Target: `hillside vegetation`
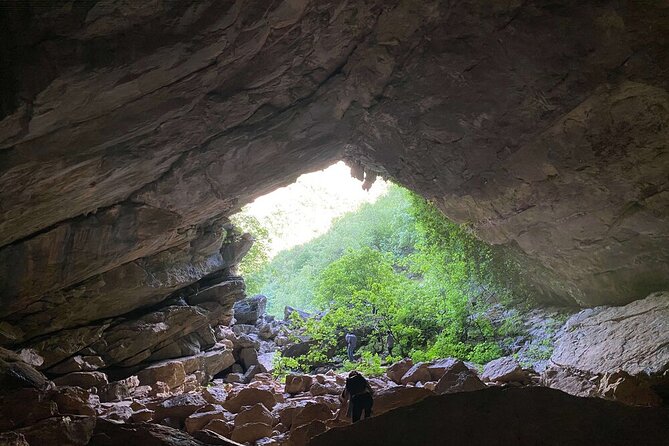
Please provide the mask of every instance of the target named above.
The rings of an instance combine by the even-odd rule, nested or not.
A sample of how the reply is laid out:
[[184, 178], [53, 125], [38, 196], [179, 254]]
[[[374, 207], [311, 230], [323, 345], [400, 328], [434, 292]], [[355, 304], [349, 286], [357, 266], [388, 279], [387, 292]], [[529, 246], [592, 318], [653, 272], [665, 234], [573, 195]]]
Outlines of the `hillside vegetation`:
[[[241, 266], [250, 294], [261, 293], [268, 297], [269, 312], [281, 318], [286, 305], [313, 312], [323, 311], [322, 319], [296, 320], [316, 343], [308, 355], [295, 359], [284, 358], [292, 368], [304, 368], [328, 362], [333, 354], [343, 356], [341, 340], [346, 331], [353, 331], [359, 334], [361, 359], [371, 368], [383, 360], [401, 356], [412, 356], [416, 361], [451, 356], [482, 364], [503, 354], [506, 345], [519, 331], [517, 321], [499, 308], [518, 297], [522, 276], [517, 266], [472, 236], [465, 227], [450, 222], [432, 205], [422, 198], [394, 184], [374, 203], [362, 205], [357, 211], [346, 214], [335, 221], [327, 233], [307, 243], [282, 252], [270, 260], [262, 253], [268, 237], [262, 223], [243, 215], [237, 216], [237, 223], [256, 236], [259, 242]], [[386, 343], [389, 335], [394, 339], [394, 348], [390, 353]]]

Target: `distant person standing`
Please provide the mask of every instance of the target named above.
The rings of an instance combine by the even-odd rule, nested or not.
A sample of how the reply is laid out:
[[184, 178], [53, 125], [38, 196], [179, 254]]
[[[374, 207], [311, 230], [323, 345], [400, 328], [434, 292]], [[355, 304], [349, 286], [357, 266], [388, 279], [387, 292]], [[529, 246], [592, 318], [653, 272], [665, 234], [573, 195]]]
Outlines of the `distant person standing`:
[[392, 352], [394, 345], [394, 338], [391, 332], [388, 332], [387, 338], [386, 341], [388, 353], [388, 355], [392, 356]]
[[349, 361], [353, 362], [354, 360], [354, 355], [357, 344], [357, 336], [354, 334], [350, 332], [346, 334], [345, 338], [347, 346], [347, 352]]

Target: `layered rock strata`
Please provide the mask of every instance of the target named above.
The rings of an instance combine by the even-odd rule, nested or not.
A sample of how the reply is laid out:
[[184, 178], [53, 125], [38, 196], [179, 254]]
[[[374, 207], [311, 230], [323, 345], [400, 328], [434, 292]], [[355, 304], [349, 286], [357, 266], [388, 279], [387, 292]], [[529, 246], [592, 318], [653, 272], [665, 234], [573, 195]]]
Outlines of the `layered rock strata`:
[[659, 405], [668, 400], [669, 378], [669, 292], [658, 292], [622, 307], [600, 307], [584, 310], [571, 317], [557, 335], [555, 347], [547, 369], [541, 375], [544, 384], [578, 396], [598, 396], [634, 405], [649, 406]]
[[[483, 239], [514, 252], [538, 288], [537, 299], [583, 305], [626, 303], [667, 286], [669, 250], [667, 212], [667, 125], [668, 10], [662, 4], [573, 3], [510, 2], [482, 8], [476, 2], [412, 1], [283, 1], [270, 4], [259, 0], [248, 2], [191, 1], [148, 4], [85, 2], [64, 8], [57, 4], [10, 2], [0, 16], [2, 66], [0, 94], [0, 278], [3, 344], [23, 342], [52, 324], [62, 330], [88, 323], [77, 317], [81, 306], [99, 306], [99, 317], [107, 317], [103, 294], [113, 293], [131, 309], [156, 298], [146, 285], [165, 256], [207, 271], [201, 239], [219, 220], [255, 197], [293, 180], [297, 175], [346, 156], [368, 185], [381, 172], [435, 201], [449, 217], [469, 225]], [[61, 323], [48, 319], [53, 308], [71, 303], [74, 310]], [[79, 301], [84, 293], [96, 299], [89, 305]], [[26, 317], [25, 328], [14, 323]]]

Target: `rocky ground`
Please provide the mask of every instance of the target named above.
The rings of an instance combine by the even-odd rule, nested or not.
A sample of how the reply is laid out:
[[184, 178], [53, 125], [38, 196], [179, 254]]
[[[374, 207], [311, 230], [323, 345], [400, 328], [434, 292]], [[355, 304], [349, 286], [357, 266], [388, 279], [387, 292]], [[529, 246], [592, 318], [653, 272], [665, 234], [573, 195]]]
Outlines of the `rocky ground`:
[[[3, 349], [1, 359], [0, 444], [16, 446], [35, 445], [106, 445], [119, 444], [194, 445], [209, 444], [306, 445], [311, 438], [327, 430], [350, 424], [338, 398], [347, 375], [330, 370], [324, 373], [288, 375], [281, 383], [270, 374], [273, 354], [279, 349], [290, 352], [303, 343], [290, 343], [296, 336], [290, 333], [288, 323], [264, 314], [264, 296], [255, 296], [238, 302], [230, 325], [218, 325], [213, 329], [216, 341], [211, 349], [192, 355], [156, 362], [128, 377], [110, 381], [115, 369], [104, 372], [95, 369], [96, 360], [81, 354], [64, 361], [60, 370], [70, 372], [56, 375], [52, 366], [46, 376], [33, 366], [45, 360], [35, 352], [24, 349], [16, 352]], [[369, 378], [375, 393], [374, 418], [394, 409], [414, 404], [428, 397], [498, 388], [502, 389], [552, 387], [577, 396], [599, 397], [632, 406], [655, 407], [665, 404], [669, 357], [666, 323], [669, 319], [668, 293], [657, 293], [627, 306], [586, 310], [572, 316], [558, 333], [554, 352], [543, 373], [521, 366], [513, 355], [489, 362], [480, 373], [476, 366], [451, 358], [415, 364], [408, 358], [387, 367], [385, 376]], [[565, 407], [580, 403], [549, 396]], [[530, 401], [544, 397], [522, 393]], [[490, 398], [493, 404], [498, 394], [471, 399]], [[613, 361], [613, 350], [623, 362]], [[615, 413], [628, 414], [622, 409], [610, 409]]]

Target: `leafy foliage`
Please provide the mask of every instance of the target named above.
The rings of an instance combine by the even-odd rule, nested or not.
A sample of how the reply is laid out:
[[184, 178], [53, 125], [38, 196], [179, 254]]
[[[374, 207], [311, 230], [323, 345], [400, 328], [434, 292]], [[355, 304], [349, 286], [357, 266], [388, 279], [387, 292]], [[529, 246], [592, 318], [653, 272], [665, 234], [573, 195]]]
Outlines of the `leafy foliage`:
[[328, 233], [310, 242], [279, 254], [271, 262], [247, 276], [247, 283], [269, 297], [270, 311], [278, 315], [288, 305], [308, 310], [324, 310], [324, 317], [303, 322], [303, 330], [316, 342], [307, 356], [279, 360], [280, 371], [290, 368], [306, 369], [330, 361], [332, 357], [345, 357], [344, 333], [351, 330], [358, 335], [361, 360], [353, 364], [343, 360], [344, 368], [364, 368], [367, 374], [380, 373], [382, 360], [392, 360], [386, 341], [389, 336], [394, 340], [393, 355], [410, 356], [415, 360], [429, 360], [441, 357], [455, 357], [483, 364], [502, 355], [505, 337], [514, 336], [519, 330], [516, 320], [493, 321], [489, 315], [490, 306], [513, 298], [514, 287], [508, 277], [514, 277], [513, 264], [473, 236], [467, 228], [451, 222], [435, 207], [422, 198], [397, 186], [392, 186], [387, 194], [372, 204], [363, 205], [357, 212], [345, 215], [335, 222]]

